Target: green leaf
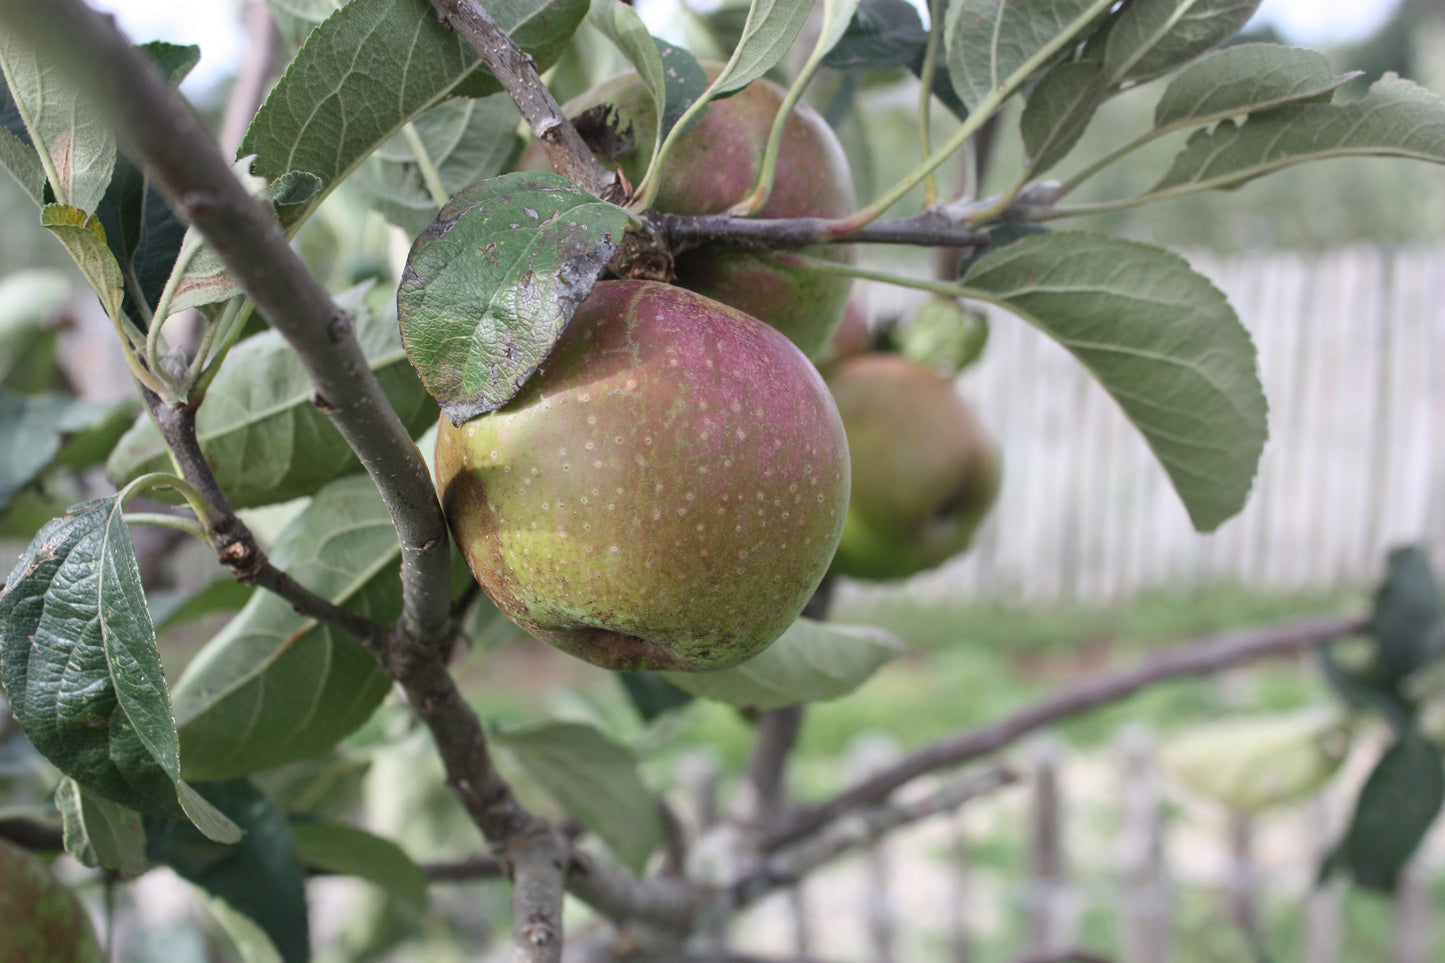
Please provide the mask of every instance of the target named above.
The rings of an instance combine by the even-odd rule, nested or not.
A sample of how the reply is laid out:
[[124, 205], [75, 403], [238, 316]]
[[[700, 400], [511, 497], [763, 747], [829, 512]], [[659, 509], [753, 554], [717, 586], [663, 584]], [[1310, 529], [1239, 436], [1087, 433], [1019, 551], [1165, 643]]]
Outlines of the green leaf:
[[512, 398], [553, 347], [580, 303], [587, 297], [631, 220], [625, 210], [579, 190], [558, 174], [538, 172], [503, 175], [467, 189], [455, 196], [413, 245], [397, 296], [401, 331], [407, 354], [428, 390], [455, 424], [500, 407]]
[[653, 672], [622, 672], [614, 673], [634, 708], [645, 722], [650, 722], [673, 710], [681, 708], [693, 702], [695, 697]]
[[1037, 177], [1052, 167], [1074, 147], [1108, 94], [1102, 64], [1086, 60], [1061, 64], [1049, 72], [1035, 87], [1029, 96], [1020, 120], [1022, 135], [1028, 159], [1030, 177]]
[[223, 575], [195, 591], [152, 592], [149, 598], [149, 606], [159, 635], [174, 628], [204, 616], [224, 612], [233, 612], [242, 608], [257, 590], [238, 581], [230, 575]]
[[1428, 553], [1422, 546], [1412, 545], [1391, 550], [1388, 560], [1386, 578], [1377, 591], [1367, 630], [1377, 643], [1375, 662], [1377, 671], [1388, 683], [1396, 684], [1420, 667], [1439, 650], [1442, 639], [1442, 597]]
[[137, 877], [149, 868], [145, 852], [145, 836], [141, 814], [88, 791], [69, 778], [63, 778], [55, 791], [55, 803], [63, 821], [64, 845], [67, 852], [84, 866], [114, 870], [129, 878]]
[[207, 897], [204, 903], [238, 955], [240, 963], [286, 963], [266, 932], [250, 918], [237, 910], [224, 900], [214, 897]]
[[[502, 90], [496, 80], [457, 34], [443, 26], [426, 0], [351, 0], [313, 30], [254, 118], [241, 147], [240, 156], [255, 154], [254, 172], [271, 180], [293, 169], [314, 172], [324, 184], [316, 204], [370, 154], [422, 114], [451, 96], [481, 97]], [[487, 11], [537, 63], [544, 70], [560, 56], [587, 9], [587, 0], [488, 0]]]
[[116, 158], [116, 147], [110, 125], [86, 94], [77, 87], [59, 64], [43, 61], [30, 47], [11, 33], [0, 32], [0, 69], [33, 143], [41, 153], [42, 163], [57, 201], [85, 212], [94, 212], [110, 181]]
[[950, 0], [945, 16], [944, 41], [947, 66], [957, 95], [972, 108], [1000, 89], [1016, 87], [1027, 77], [1017, 75], [1042, 53], [1061, 49], [1081, 36], [1110, 5], [1099, 0]]
[[0, 126], [0, 163], [12, 176], [26, 194], [38, 207], [44, 203], [45, 173], [35, 149], [26, 141], [6, 127]]
[[93, 401], [55, 394], [19, 395], [0, 389], [0, 511], [8, 507], [20, 489], [34, 481], [55, 464], [67, 438], [106, 422], [117, 411], [125, 411], [129, 405]]
[[1359, 886], [1382, 892], [1393, 892], [1403, 869], [1434, 822], [1445, 799], [1445, 770], [1439, 748], [1414, 730], [1409, 730], [1385, 751], [1361, 789], [1347, 831], [1322, 870], [1322, 878], [1338, 870], [1349, 873]]
[[113, 318], [121, 317], [125, 293], [121, 267], [107, 244], [105, 230], [97, 217], [77, 208], [59, 204], [49, 204], [41, 209], [41, 224], [59, 239], [92, 287], [108, 315]]
[[928, 37], [917, 8], [906, 0], [863, 0], [839, 40], [824, 59], [824, 66], [840, 70], [872, 70], [911, 66], [925, 54]]
[[743, 88], [777, 65], [793, 46], [800, 33], [813, 4], [813, 0], [751, 0], [741, 37], [730, 58], [712, 84], [710, 96], [715, 97]]
[[1257, 371], [1254, 344], [1223, 295], [1176, 254], [1150, 245], [1078, 231], [1032, 235], [984, 255], [970, 267], [962, 282], [973, 296], [1005, 308], [1034, 324], [1076, 356], [1104, 386], [1143, 435], [1168, 474], [1198, 531], [1210, 531], [1239, 511], [1247, 498], [1267, 434], [1265, 400]]
[[[514, 103], [505, 93], [478, 99], [458, 98], [446, 101], [421, 115], [412, 123], [416, 134], [437, 171], [447, 195], [506, 170], [520, 149], [521, 139], [516, 132], [519, 115]], [[426, 184], [411, 143], [404, 134], [398, 134], [379, 148], [370, 162], [359, 170], [352, 180], [374, 209], [415, 237], [436, 217], [439, 208]]]
[[636, 756], [593, 727], [575, 723], [549, 723], [493, 734], [493, 743], [514, 755], [522, 767], [560, 804], [564, 811], [607, 843], [625, 864], [640, 873], [649, 855], [662, 843], [663, 830], [655, 799], [639, 778]]
[[873, 675], [877, 669], [903, 652], [898, 640], [878, 628], [836, 625], [799, 618], [776, 642], [752, 659], [736, 667], [715, 672], [695, 673], [666, 672], [659, 675], [679, 688], [705, 699], [763, 711], [797, 703], [831, 700], [851, 692]]
[[151, 819], [146, 820], [147, 854], [153, 862], [168, 864], [175, 872], [254, 921], [266, 933], [286, 963], [303, 963], [310, 958], [308, 919], [303, 872], [290, 827], [283, 813], [243, 779], [202, 785], [197, 788], [213, 806], [245, 831], [237, 844], [222, 845], [204, 837], [186, 822]]
[[[277, 766], [327, 750], [366, 721], [389, 690], [391, 681], [359, 641], [333, 628], [296, 614], [287, 602], [272, 593], [258, 591], [234, 619], [193, 659], [174, 688], [185, 774], [192, 779], [227, 778]], [[400, 549], [390, 515], [368, 477], [361, 475], [335, 481], [320, 491], [279, 538], [270, 556], [273, 563], [321, 597], [387, 625], [400, 614], [402, 602], [399, 577]]]
[[1261, 0], [1132, 0], [1122, 6], [1104, 33], [1098, 54], [1103, 59], [1110, 84], [1114, 86], [1127, 82], [1140, 82], [1163, 74], [1209, 50], [1238, 33], [1254, 14]]
[[1155, 128], [1171, 129], [1191, 124], [1201, 125], [1294, 102], [1329, 99], [1331, 93], [1361, 74], [1357, 72], [1336, 75], [1323, 54], [1309, 49], [1262, 43], [1234, 45], [1208, 54], [1181, 71], [1169, 83], [1155, 108]]
[[[334, 478], [361, 470], [356, 455], [313, 401], [314, 387], [293, 349], [277, 332], [267, 331], [241, 342], [228, 356], [197, 414], [197, 433], [201, 447], [234, 508], [244, 508], [287, 501], [307, 494]], [[413, 435], [421, 433], [436, 421], [436, 409], [407, 362], [393, 318], [368, 311], [358, 296], [339, 298], [353, 312], [357, 339], [392, 406]], [[148, 472], [170, 470], [170, 456], [164, 440], [147, 415], [142, 417], [118, 444], [107, 465], [107, 475], [118, 485]]]
[[123, 521], [118, 496], [85, 502], [43, 527], [15, 565], [0, 596], [0, 673], [14, 714], [37, 749], [82, 787], [143, 813], [180, 817], [182, 810], [177, 798], [179, 771], [175, 725], [129, 533]]
[[422, 869], [394, 842], [348, 824], [327, 822], [301, 822], [292, 825], [299, 857], [307, 867], [334, 874], [355, 876], [376, 885], [409, 909], [419, 914], [425, 912], [428, 902], [428, 881]]
[[1346, 103], [1315, 103], [1293, 104], [1251, 114], [1243, 123], [1225, 121], [1192, 135], [1168, 172], [1144, 196], [1164, 198], [1201, 190], [1237, 187], [1254, 178], [1302, 162], [1352, 155], [1395, 156], [1445, 164], [1445, 104], [1437, 95], [1389, 73], [1373, 85], [1365, 99]]

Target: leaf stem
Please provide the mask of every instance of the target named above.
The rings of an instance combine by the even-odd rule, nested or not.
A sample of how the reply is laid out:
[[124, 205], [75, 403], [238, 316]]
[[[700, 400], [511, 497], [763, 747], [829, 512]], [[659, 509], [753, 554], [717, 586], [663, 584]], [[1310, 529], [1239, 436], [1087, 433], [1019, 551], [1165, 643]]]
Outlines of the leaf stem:
[[444, 207], [450, 199], [439, 170], [427, 147], [416, 128], [414, 122], [407, 122], [401, 130], [411, 150], [420, 173], [434, 204], [439, 208]]
[[207, 542], [208, 528], [197, 519], [159, 513], [125, 513], [122, 518], [128, 526], [146, 525], [180, 531]]
[[[936, 74], [938, 53], [942, 40], [942, 27], [944, 0], [933, 0], [929, 7], [930, 27], [919, 78], [920, 84], [918, 103], [920, 157], [925, 160], [931, 155], [931, 114], [933, 81]], [[930, 209], [938, 203], [938, 187], [935, 171], [929, 171], [924, 180], [924, 209]]]

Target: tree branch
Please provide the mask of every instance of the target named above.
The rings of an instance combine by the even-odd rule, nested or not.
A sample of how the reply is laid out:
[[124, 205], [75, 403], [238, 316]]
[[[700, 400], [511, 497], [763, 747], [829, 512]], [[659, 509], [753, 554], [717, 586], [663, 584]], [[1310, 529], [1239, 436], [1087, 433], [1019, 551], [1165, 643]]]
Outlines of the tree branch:
[[820, 218], [753, 219], [720, 214], [704, 215], [659, 214], [659, 218], [673, 254], [707, 244], [763, 248], [791, 248], [830, 243], [850, 243], [899, 244], [938, 247], [973, 247], [988, 243], [988, 234], [956, 224], [936, 209], [908, 218], [871, 223], [848, 235], [838, 235], [827, 230], [828, 221]]
[[63, 831], [59, 828], [37, 820], [20, 817], [0, 818], [0, 838], [26, 849], [39, 852], [58, 852], [64, 849]]
[[1308, 649], [1363, 630], [1363, 620], [1334, 616], [1197, 640], [1147, 656], [1132, 666], [1096, 673], [984, 726], [929, 745], [829, 800], [796, 811], [764, 839], [763, 848], [768, 852], [800, 839], [853, 810], [879, 802], [901, 786], [926, 773], [962, 763], [999, 750], [1029, 732], [1129, 696], [1156, 682], [1210, 673], [1266, 657], [1282, 655]]
[[458, 32], [493, 73], [514, 102], [545, 151], [555, 170], [583, 189], [605, 200], [619, 203], [625, 200], [625, 193], [618, 177], [597, 160], [541, 80], [534, 62], [475, 0], [430, 0], [440, 20]]

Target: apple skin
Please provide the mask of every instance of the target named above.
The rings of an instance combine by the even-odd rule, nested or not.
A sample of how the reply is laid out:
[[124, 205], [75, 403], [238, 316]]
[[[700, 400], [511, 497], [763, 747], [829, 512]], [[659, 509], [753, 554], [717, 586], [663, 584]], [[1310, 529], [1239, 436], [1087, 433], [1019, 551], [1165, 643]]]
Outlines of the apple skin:
[[997, 496], [1002, 476], [998, 449], [972, 409], [956, 392], [952, 382], [925, 365], [888, 353], [868, 353], [843, 359], [828, 370], [828, 380], [846, 429], [852, 466], [852, 490], [844, 531], [831, 571], [860, 579], [882, 580], [902, 578], [934, 567], [965, 550]]
[[72, 890], [60, 883], [38, 856], [0, 839], [0, 938], [0, 963], [101, 963], [104, 958], [86, 910]]
[[[787, 91], [772, 81], [760, 78], [729, 97], [711, 102], [701, 120], [677, 140], [665, 163], [653, 207], [668, 214], [698, 215], [724, 213], [753, 190], [769, 132]], [[829, 276], [779, 263], [770, 252], [708, 245], [681, 253], [675, 258], [676, 283], [748, 313], [782, 331], [810, 358], [825, 348], [843, 313], [854, 283], [850, 278]], [[772, 193], [757, 218], [842, 217], [854, 211], [855, 197], [851, 171], [836, 135], [817, 111], [800, 102], [785, 125]], [[611, 78], [563, 106], [569, 118], [606, 103], [615, 109], [619, 131], [632, 130], [633, 147], [611, 159], [635, 187], [645, 174], [653, 149], [656, 112], [645, 86], [634, 71]], [[797, 253], [842, 262], [851, 261], [851, 249], [837, 244], [800, 248]], [[535, 143], [523, 156], [522, 169], [548, 168], [546, 157]], [[711, 78], [722, 65], [703, 64]]]
[[772, 643], [796, 618], [825, 574], [843, 526], [850, 486], [845, 432], [827, 388], [809, 361], [777, 331], [729, 307], [676, 286], [646, 281], [602, 281], [580, 307], [555, 349], [515, 399], [499, 410], [455, 426], [443, 415], [436, 446], [436, 479], [444, 509], [474, 576], [501, 610], [528, 633], [586, 661], [611, 669], [712, 670], [739, 664]]

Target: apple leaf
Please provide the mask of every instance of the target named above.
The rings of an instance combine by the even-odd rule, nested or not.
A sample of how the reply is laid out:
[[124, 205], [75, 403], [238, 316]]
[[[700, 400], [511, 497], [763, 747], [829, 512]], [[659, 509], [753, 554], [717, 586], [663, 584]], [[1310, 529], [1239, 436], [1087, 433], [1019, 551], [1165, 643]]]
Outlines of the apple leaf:
[[0, 71], [0, 164], [9, 172], [25, 193], [38, 207], [45, 203], [44, 192], [46, 177], [44, 169], [14, 102], [4, 81], [3, 71]]
[[[190, 790], [180, 778], [176, 727], [129, 533], [118, 495], [83, 503], [45, 525], [18, 560], [0, 595], [0, 674], [13, 712], [34, 747], [80, 786], [137, 811], [174, 818], [186, 817]], [[228, 839], [228, 825], [199, 805], [194, 814], [206, 831]]]
[[126, 289], [120, 266], [106, 242], [105, 231], [97, 217], [78, 208], [59, 204], [48, 204], [41, 210], [41, 224], [59, 240], [69, 253], [96, 294], [108, 315], [113, 318], [121, 318]]
[[[455, 97], [432, 108], [412, 121], [412, 132], [439, 175], [442, 188], [450, 195], [471, 184], [505, 171], [522, 144], [516, 130], [520, 118], [514, 103], [505, 93], [477, 99]], [[404, 131], [380, 146], [369, 162], [358, 170], [351, 180], [372, 207], [411, 236], [419, 234], [436, 215], [439, 207], [425, 182], [414, 143]]]
[[[328, 749], [367, 720], [389, 690], [391, 681], [357, 639], [294, 612], [288, 602], [271, 593], [257, 592], [234, 619], [195, 656], [174, 688], [182, 758], [188, 779], [222, 779], [281, 765]], [[272, 562], [322, 597], [387, 625], [401, 612], [400, 549], [389, 513], [368, 476], [358, 475], [335, 481], [321, 490], [284, 531], [271, 552]]]
[[1097, 56], [1103, 59], [1111, 86], [1132, 82], [1138, 83], [1161, 75], [1215, 47], [1237, 34], [1254, 14], [1261, 0], [1133, 0], [1121, 7], [1100, 37], [1091, 42], [1085, 56]]
[[428, 390], [455, 424], [500, 407], [512, 398], [549, 353], [609, 260], [632, 217], [624, 210], [579, 190], [558, 174], [539, 172], [507, 174], [473, 186], [457, 194], [413, 244], [397, 295], [401, 333], [408, 356]]
[[1374, 84], [1365, 99], [1344, 103], [1310, 103], [1292, 104], [1250, 114], [1241, 124], [1226, 120], [1192, 135], [1168, 172], [1144, 196], [1151, 199], [1161, 199], [1201, 190], [1231, 188], [1291, 164], [1351, 155], [1396, 156], [1445, 164], [1445, 100], [1414, 84], [1389, 73]]
[[1102, 65], [1096, 61], [1085, 60], [1061, 64], [1049, 72], [1031, 91], [1020, 119], [1021, 132], [1028, 158], [1030, 178], [1039, 176], [1068, 154], [1083, 134], [1097, 109], [1107, 97], [1108, 90]]
[[667, 672], [658, 674], [681, 689], [702, 698], [761, 711], [803, 702], [826, 701], [848, 694], [869, 678], [878, 668], [902, 653], [901, 642], [885, 631], [871, 627], [845, 626], [799, 618], [767, 649], [739, 666], [719, 671], [698, 673]]
[[1154, 124], [1158, 129], [1172, 129], [1191, 124], [1201, 125], [1294, 102], [1329, 99], [1329, 95], [1361, 73], [1334, 74], [1325, 55], [1313, 50], [1265, 43], [1235, 45], [1210, 53], [1184, 69], [1169, 82], [1155, 109]]
[[987, 253], [973, 263], [961, 281], [970, 296], [996, 304], [1028, 320], [1069, 350], [1101, 383], [1143, 435], [1168, 474], [1198, 531], [1210, 531], [1241, 509], [1250, 489], [1267, 434], [1265, 401], [1251, 338], [1220, 291], [1176, 254], [1150, 245], [1080, 231], [1032, 235]]
[[[312, 31], [254, 118], [241, 146], [240, 155], [255, 154], [254, 172], [270, 180], [295, 169], [316, 173], [323, 185], [312, 208], [371, 153], [422, 114], [452, 96], [481, 97], [502, 91], [500, 85], [460, 37], [441, 23], [426, 0], [350, 0]], [[544, 70], [560, 56], [587, 10], [587, 0], [488, 0], [487, 11]], [[302, 218], [298, 210], [285, 222], [292, 225]]]
[[781, 61], [797, 40], [813, 4], [813, 0], [751, 0], [741, 36], [728, 61], [711, 85], [709, 97], [714, 97], [741, 89], [760, 77]]
[[1051, 57], [1082, 36], [1112, 4], [1101, 0], [949, 0], [944, 22], [945, 61], [958, 97], [971, 108], [977, 107], [984, 99], [1000, 91], [1009, 92], [1018, 87], [1032, 71], [1046, 66], [1038, 59]]
[[95, 211], [109, 184], [116, 157], [116, 147], [110, 125], [93, 102], [68, 76], [60, 64], [43, 61], [30, 46], [12, 33], [0, 32], [0, 64], [9, 92], [33, 144], [37, 147], [46, 177], [58, 202], [88, 213]]
[[[285, 501], [305, 495], [334, 478], [361, 470], [359, 461], [340, 434], [313, 402], [314, 386], [294, 351], [277, 332], [267, 331], [243, 341], [233, 349], [213, 382], [197, 415], [197, 433], [202, 449], [234, 508], [245, 508]], [[436, 409], [407, 362], [393, 319], [365, 308], [359, 289], [338, 298], [354, 317], [357, 339], [390, 402], [412, 434], [420, 434], [436, 421]], [[118, 443], [107, 465], [107, 475], [118, 485], [147, 472], [170, 469], [170, 458], [166, 443], [148, 416], [143, 415]]]
[[71, 282], [68, 273], [49, 269], [18, 270], [0, 279], [0, 387], [27, 393], [40, 392], [58, 384], [55, 365], [55, 334], [61, 322], [63, 309], [71, 294]]
[[60, 459], [67, 438], [110, 422], [117, 412], [127, 412], [131, 406], [126, 403], [107, 403], [54, 394], [19, 395], [0, 389], [0, 510], [7, 508], [19, 490], [37, 479]]
[[299, 822], [292, 825], [297, 852], [304, 865], [329, 873], [354, 876], [375, 884], [403, 905], [419, 914], [425, 912], [428, 902], [428, 881], [422, 869], [395, 842], [347, 824], [331, 822]]
[[862, 0], [843, 34], [824, 59], [824, 66], [840, 70], [882, 69], [911, 66], [925, 54], [929, 31], [924, 28], [917, 7], [905, 0]]
[[1367, 629], [1378, 645], [1376, 659], [1378, 675], [1389, 683], [1397, 685], [1438, 652], [1442, 637], [1442, 596], [1427, 550], [1419, 545], [1409, 545], [1392, 550], [1388, 558], [1386, 578], [1377, 591]]
[[64, 849], [84, 866], [111, 869], [131, 878], [139, 876], [149, 868], [145, 853], [145, 838], [141, 815], [135, 811], [86, 790], [69, 777], [62, 779], [56, 789], [54, 799], [63, 821]]
[[625, 864], [640, 873], [648, 857], [663, 841], [663, 829], [655, 798], [641, 781], [634, 754], [591, 726], [575, 723], [548, 723], [526, 728], [494, 733], [492, 742], [512, 754], [524, 770], [575, 819], [607, 843]]

